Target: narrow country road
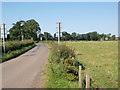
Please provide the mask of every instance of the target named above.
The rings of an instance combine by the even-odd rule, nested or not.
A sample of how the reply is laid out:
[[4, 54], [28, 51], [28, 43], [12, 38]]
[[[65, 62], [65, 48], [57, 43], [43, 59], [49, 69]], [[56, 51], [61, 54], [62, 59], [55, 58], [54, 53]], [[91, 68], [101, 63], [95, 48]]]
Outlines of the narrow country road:
[[41, 76], [41, 75], [46, 64], [48, 59], [49, 50], [48, 50], [47, 46], [40, 44], [36, 44], [38, 45], [34, 48], [23, 54], [16, 58], [10, 60], [6, 62], [2, 63], [2, 88], [40, 88], [40, 84], [43, 82]]

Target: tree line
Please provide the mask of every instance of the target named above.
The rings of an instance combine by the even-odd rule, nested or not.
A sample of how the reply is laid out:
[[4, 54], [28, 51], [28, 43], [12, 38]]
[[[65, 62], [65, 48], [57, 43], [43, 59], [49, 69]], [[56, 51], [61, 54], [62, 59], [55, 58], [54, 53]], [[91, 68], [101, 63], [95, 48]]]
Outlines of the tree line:
[[[65, 32], [62, 32], [62, 37], [60, 37], [61, 41], [80, 41], [78, 40], [87, 41], [105, 41], [106, 39], [106, 41], [110, 40], [108, 41], [113, 40], [117, 40], [116, 36], [114, 35], [109, 34], [111, 33], [107, 34], [103, 34], [105, 33], [100, 34], [95, 31], [94, 32], [90, 32], [85, 34], [81, 34], [74, 32], [71, 34], [67, 32], [63, 31]], [[56, 32], [53, 37], [50, 33], [46, 32], [43, 32], [45, 33], [39, 35], [40, 38], [42, 38], [42, 40], [53, 40], [57, 41], [57, 39]]]
[[[52, 40], [57, 41], [57, 39], [56, 32], [53, 36], [48, 32], [41, 33], [41, 29], [39, 23], [33, 19], [29, 20], [26, 21], [22, 20], [21, 20], [13, 24], [12, 28], [10, 28], [9, 33], [7, 36], [7, 40], [24, 40], [28, 39], [37, 40]], [[102, 41], [107, 40], [117, 40], [116, 36], [115, 35], [111, 35], [111, 33], [107, 34], [102, 33], [102, 34], [97, 33], [96, 31], [87, 33], [85, 34], [81, 34], [74, 32], [71, 34], [65, 31], [63, 33], [62, 31], [62, 36], [59, 38], [63, 41], [80, 41], [78, 40], [87, 41], [99, 41], [104, 40]]]

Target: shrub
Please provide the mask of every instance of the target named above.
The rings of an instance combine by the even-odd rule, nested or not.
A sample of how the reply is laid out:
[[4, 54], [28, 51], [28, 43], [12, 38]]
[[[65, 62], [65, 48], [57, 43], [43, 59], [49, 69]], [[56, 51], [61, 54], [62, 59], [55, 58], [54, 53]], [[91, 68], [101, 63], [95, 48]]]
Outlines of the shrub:
[[[76, 66], [74, 65], [74, 61], [79, 62], [77, 61], [76, 60], [72, 58], [67, 58], [69, 59], [64, 60], [64, 70], [67, 75], [67, 79], [70, 80], [78, 80], [78, 66]], [[70, 77], [71, 77], [71, 78], [70, 79]]]
[[60, 57], [64, 59], [71, 57], [75, 57], [75, 53], [74, 50], [69, 48], [68, 46], [64, 45], [60, 45]]
[[63, 73], [67, 74], [66, 75], [66, 78], [69, 80], [73, 80], [71, 81], [76, 80], [78, 80], [78, 66], [80, 65], [79, 60], [78, 62], [75, 58], [75, 54], [74, 49], [67, 47], [69, 46], [63, 45], [64, 44], [58, 46], [56, 43], [49, 42], [50, 46], [52, 47], [51, 50], [51, 56], [50, 58], [51, 62], [50, 60], [51, 66], [51, 71], [54, 73], [58, 73], [56, 74], [60, 76], [62, 72]]

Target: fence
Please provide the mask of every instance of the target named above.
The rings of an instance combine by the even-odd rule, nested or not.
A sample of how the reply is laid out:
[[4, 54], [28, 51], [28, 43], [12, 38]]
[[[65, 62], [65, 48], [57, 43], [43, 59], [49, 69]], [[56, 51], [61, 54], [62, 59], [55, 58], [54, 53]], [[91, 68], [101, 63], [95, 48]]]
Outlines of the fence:
[[[79, 66], [79, 87], [82, 88], [82, 68], [83, 67]], [[90, 76], [87, 72], [86, 77], [86, 88], [90, 88]]]

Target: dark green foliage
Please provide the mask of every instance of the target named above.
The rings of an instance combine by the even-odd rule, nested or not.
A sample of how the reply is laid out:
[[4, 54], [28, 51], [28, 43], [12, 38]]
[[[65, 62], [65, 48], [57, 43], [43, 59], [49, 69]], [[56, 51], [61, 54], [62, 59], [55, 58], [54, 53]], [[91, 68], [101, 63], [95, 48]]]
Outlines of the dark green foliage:
[[111, 38], [111, 40], [115, 40], [116, 39], [115, 35], [112, 35]]
[[43, 42], [45, 39], [46, 41], [49, 40], [54, 40], [53, 36], [49, 33], [48, 32], [44, 32], [44, 34], [41, 33], [39, 36], [41, 42], [41, 37]]
[[44, 32], [45, 41], [46, 40], [53, 40], [53, 38], [51, 34], [47, 32]]
[[37, 22], [33, 19], [25, 21], [22, 20], [15, 23], [14, 23], [12, 28], [10, 28], [9, 32], [10, 34], [8, 36], [8, 40], [16, 40], [29, 39], [33, 38], [33, 40], [36, 40], [37, 38], [37, 34], [39, 34], [41, 30], [40, 26], [39, 26], [38, 22]]
[[[109, 34], [103, 34], [105, 33], [100, 34], [95, 31], [94, 32], [90, 32], [85, 34], [81, 34], [73, 32], [74, 33], [70, 34], [69, 33], [64, 31], [63, 33], [62, 31], [62, 35], [61, 40], [64, 41], [75, 41], [79, 40], [86, 41], [101, 41], [102, 40], [103, 41], [108, 40], [108, 41], [112, 40], [116, 40], [116, 36], [114, 35], [111, 36], [110, 32]], [[54, 36], [54, 40], [57, 41], [57, 38], [55, 33]]]
[[71, 40], [77, 40], [77, 35], [74, 31], [71, 35]]
[[61, 40], [64, 41], [72, 40], [71, 39], [71, 35], [70, 34], [66, 32], [62, 32], [62, 36]]
[[11, 27], [9, 31], [10, 35], [9, 33], [10, 36], [10, 39], [13, 40], [21, 40], [22, 38], [22, 36], [24, 32], [24, 27], [23, 29], [24, 25], [24, 21], [20, 20], [22, 21], [19, 21], [15, 23], [14, 22], [12, 29]]

